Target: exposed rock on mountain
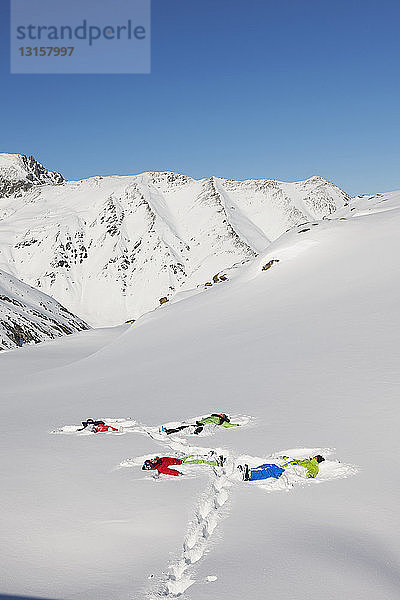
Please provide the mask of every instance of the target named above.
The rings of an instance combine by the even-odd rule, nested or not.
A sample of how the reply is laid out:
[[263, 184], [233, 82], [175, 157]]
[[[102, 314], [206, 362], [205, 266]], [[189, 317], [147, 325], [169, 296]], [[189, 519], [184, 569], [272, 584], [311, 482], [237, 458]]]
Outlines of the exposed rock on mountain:
[[305, 181], [290, 183], [267, 180], [234, 181], [215, 177], [198, 180], [175, 173], [148, 173], [126, 177], [96, 177], [76, 182], [65, 182], [59, 174], [48, 172], [34, 160], [15, 155], [0, 155], [0, 174], [8, 173], [6, 180], [23, 182], [22, 186], [3, 188], [0, 199], [0, 264], [21, 280], [49, 294], [92, 325], [114, 325], [139, 316], [158, 306], [160, 298], [171, 299], [177, 292], [194, 287], [212, 279], [213, 275], [239, 262], [256, 256], [285, 231], [298, 224], [326, 217], [349, 203], [349, 197], [342, 190], [320, 177], [313, 177]]
[[57, 302], [48, 296], [34, 289], [18, 280], [14, 277], [0, 270], [0, 350], [11, 349], [26, 343], [36, 343], [89, 328], [81, 319], [72, 314]]
[[61, 183], [63, 180], [62, 174], [55, 172], [50, 172], [46, 169], [31, 156], [6, 154], [0, 154], [0, 197], [17, 196], [36, 185], [53, 184]]

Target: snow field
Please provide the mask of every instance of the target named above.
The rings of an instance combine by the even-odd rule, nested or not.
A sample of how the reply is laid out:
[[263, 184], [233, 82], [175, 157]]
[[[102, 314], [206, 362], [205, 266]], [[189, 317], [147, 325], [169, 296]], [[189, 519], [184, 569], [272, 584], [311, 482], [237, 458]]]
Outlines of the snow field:
[[[395, 475], [398, 464], [399, 314], [400, 291], [398, 270], [400, 211], [393, 209], [331, 222], [286, 234], [232, 280], [145, 316], [132, 328], [86, 332], [3, 355], [0, 362], [3, 399], [0, 417], [5, 426], [0, 437], [2, 495], [0, 576], [4, 593], [64, 600], [138, 600], [168, 589], [168, 566], [177, 562], [193, 583], [181, 595], [187, 600], [224, 600], [278, 598], [282, 600], [361, 600], [398, 600], [400, 555], [398, 499], [400, 488]], [[285, 494], [238, 480], [227, 491], [229, 498], [217, 514], [230, 516], [214, 529], [207, 547], [197, 543], [197, 511], [204, 519], [213, 515], [213, 470], [201, 467], [182, 478], [144, 479], [139, 468], [115, 469], [124, 456], [153, 455], [166, 451], [157, 428], [139, 435], [46, 435], [54, 427], [104, 415], [133, 415], [138, 423], [159, 424], [169, 419], [218, 410], [256, 415], [249, 427], [213, 432], [213, 445], [234, 458], [273, 460], [277, 449], [337, 448], [338, 464], [332, 454], [321, 470], [329, 485], [301, 479]], [[209, 437], [181, 436], [168, 451], [187, 453], [188, 442], [210, 446]], [[201, 559], [186, 567], [183, 552], [206, 547]], [[265, 273], [259, 268], [271, 258], [281, 259]], [[340, 469], [357, 464], [357, 477]], [[205, 489], [211, 501], [201, 506]], [[348, 479], [330, 478], [338, 472]]]

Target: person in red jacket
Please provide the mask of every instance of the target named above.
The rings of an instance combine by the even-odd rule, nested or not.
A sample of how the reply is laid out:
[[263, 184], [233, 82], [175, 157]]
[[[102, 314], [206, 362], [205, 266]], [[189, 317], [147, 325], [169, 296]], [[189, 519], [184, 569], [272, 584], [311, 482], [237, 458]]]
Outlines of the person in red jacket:
[[195, 455], [190, 455], [182, 458], [182, 459], [170, 457], [156, 457], [153, 459], [149, 459], [145, 461], [142, 467], [142, 470], [157, 470], [159, 474], [178, 476], [183, 475], [179, 470], [168, 468], [172, 465], [191, 464], [207, 464], [213, 466], [222, 466], [226, 460], [221, 456], [215, 456], [215, 458], [209, 457], [202, 457]]
[[78, 429], [77, 431], [82, 431], [86, 429], [89, 431], [96, 433], [102, 433], [110, 431], [118, 431], [118, 429], [113, 427], [109, 425], [106, 425], [104, 421], [98, 420], [94, 420], [90, 418], [82, 422], [83, 427]]
[[172, 465], [181, 465], [183, 460], [170, 457], [155, 457], [154, 459], [150, 459], [145, 461], [143, 465], [142, 470], [157, 470], [159, 474], [178, 476], [183, 475], [178, 470], [168, 468]]
[[101, 433], [105, 432], [114, 431], [116, 432], [119, 431], [118, 428], [113, 427], [113, 426], [102, 424], [98, 424], [97, 426], [96, 424], [92, 430], [93, 431], [96, 433]]

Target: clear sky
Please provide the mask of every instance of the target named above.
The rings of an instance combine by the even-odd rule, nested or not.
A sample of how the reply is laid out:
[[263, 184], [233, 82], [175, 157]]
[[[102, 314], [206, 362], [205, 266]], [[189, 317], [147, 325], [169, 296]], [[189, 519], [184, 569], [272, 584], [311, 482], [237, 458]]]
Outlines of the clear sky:
[[304, 179], [314, 174], [322, 175], [352, 194], [400, 189], [400, 28], [400, 2], [394, 0], [152, 0], [152, 73], [148, 75], [9, 75], [9, 10], [7, 0], [0, 0], [0, 152], [32, 154], [48, 168], [58, 170], [68, 179], [77, 179], [99, 174], [133, 174], [145, 171], [171, 170], [197, 177], [215, 175], [234, 179], [271, 178], [288, 181]]

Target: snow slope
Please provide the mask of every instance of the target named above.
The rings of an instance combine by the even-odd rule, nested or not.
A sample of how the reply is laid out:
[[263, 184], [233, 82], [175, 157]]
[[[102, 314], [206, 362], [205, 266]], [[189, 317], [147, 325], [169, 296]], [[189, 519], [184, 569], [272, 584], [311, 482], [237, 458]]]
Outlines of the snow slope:
[[83, 330], [88, 329], [87, 324], [71, 313], [52, 298], [41, 292], [23, 283], [14, 277], [0, 270], [0, 350], [16, 348], [22, 338], [24, 343], [35, 343]]
[[[287, 233], [225, 283], [144, 315], [133, 327], [83, 333], [3, 356], [0, 362], [3, 401], [0, 408], [2, 424], [0, 472], [2, 487], [0, 578], [3, 592], [65, 600], [119, 599], [172, 598], [183, 591], [182, 598], [228, 600], [273, 598], [281, 600], [398, 599], [399, 591], [398, 428], [400, 293], [398, 270], [400, 208], [393, 202], [388, 210], [301, 226]], [[253, 416], [249, 425], [195, 439], [196, 448], [222, 449], [231, 460], [273, 458], [285, 448], [297, 453], [336, 448], [319, 480], [274, 490], [232, 479], [230, 474], [202, 467], [181, 478], [155, 480], [136, 466], [118, 468], [126, 458], [180, 452], [184, 443], [193, 445], [192, 436], [181, 437], [176, 444], [156, 434], [158, 425], [210, 412]], [[142, 431], [110, 435], [49, 435], [51, 430], [89, 417], [133, 418]], [[346, 478], [327, 476], [344, 465], [355, 467]], [[59, 366], [45, 364], [55, 353], [60, 356]], [[270, 259], [280, 259], [267, 271], [260, 270]], [[106, 331], [115, 332], [107, 343]], [[29, 373], [29, 384], [20, 374]]]
[[[218, 272], [257, 255], [288, 228], [311, 219], [320, 219], [345, 206], [350, 199], [342, 190], [320, 177], [313, 177], [303, 182], [285, 183], [272, 180], [231, 181], [215, 177], [199, 180], [173, 173], [145, 173], [140, 175], [123, 177], [96, 177], [78, 182], [52, 181], [47, 178], [43, 185], [34, 185], [24, 192], [0, 198], [0, 266], [25, 282], [49, 294], [92, 325], [115, 325], [139, 316], [159, 305], [159, 298], [172, 298], [180, 291], [194, 288], [207, 282]], [[0, 174], [15, 156], [16, 170], [22, 159], [17, 155], [0, 155]]]
[[335, 216], [345, 218], [366, 215], [371, 213], [384, 212], [392, 209], [397, 210], [400, 204], [400, 191], [392, 191], [394, 192], [381, 193], [370, 195], [361, 195], [350, 199], [346, 206], [336, 211]]

